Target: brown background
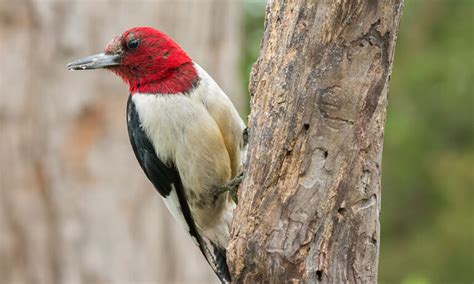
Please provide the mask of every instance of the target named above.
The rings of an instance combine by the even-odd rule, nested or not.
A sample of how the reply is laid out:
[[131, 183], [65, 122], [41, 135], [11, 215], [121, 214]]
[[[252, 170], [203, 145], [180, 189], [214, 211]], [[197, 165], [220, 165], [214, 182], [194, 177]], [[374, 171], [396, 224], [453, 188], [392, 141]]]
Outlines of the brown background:
[[136, 162], [129, 144], [126, 130], [125, 109], [128, 88], [116, 77], [105, 71], [68, 72], [64, 66], [71, 60], [102, 51], [108, 41], [128, 28], [144, 25], [158, 28], [172, 36], [199, 63], [210, 73], [242, 110], [243, 102], [236, 99], [241, 97], [238, 66], [242, 24], [240, 1], [205, 0], [187, 1], [164, 0], [160, 1], [11, 1], [1, 0], [0, 5], [0, 87], [0, 244], [0, 283], [210, 283], [217, 281], [197, 249], [176, 224]]

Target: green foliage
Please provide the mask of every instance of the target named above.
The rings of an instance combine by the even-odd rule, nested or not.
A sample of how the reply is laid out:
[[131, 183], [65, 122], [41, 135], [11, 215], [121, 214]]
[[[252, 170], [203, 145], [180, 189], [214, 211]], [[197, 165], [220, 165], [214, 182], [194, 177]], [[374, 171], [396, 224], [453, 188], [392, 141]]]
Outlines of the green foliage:
[[[471, 283], [474, 279], [474, 234], [473, 190], [474, 186], [473, 111], [473, 91], [474, 71], [473, 66], [474, 0], [406, 0], [397, 45], [389, 97], [390, 101], [386, 128], [383, 161], [383, 195], [381, 219], [382, 233], [379, 273], [379, 282], [415, 284], [436, 283]], [[264, 1], [246, 0], [246, 34], [242, 70], [247, 88], [250, 67], [257, 57], [263, 29]]]
[[473, 67], [473, 1], [467, 0], [437, 1], [433, 0], [407, 0], [399, 34], [392, 76], [388, 117], [387, 121], [383, 160], [382, 238], [380, 260], [380, 283], [471, 283], [474, 278], [473, 267], [473, 231], [472, 190], [474, 183], [473, 167], [474, 163], [473, 138], [473, 100], [472, 95], [474, 74]]
[[[258, 57], [260, 42], [262, 37], [264, 25], [265, 0], [244, 0], [244, 10], [245, 20], [243, 44], [243, 58], [241, 67], [244, 89], [247, 89], [249, 84], [249, 76], [252, 66]], [[247, 117], [247, 112], [243, 117]]]

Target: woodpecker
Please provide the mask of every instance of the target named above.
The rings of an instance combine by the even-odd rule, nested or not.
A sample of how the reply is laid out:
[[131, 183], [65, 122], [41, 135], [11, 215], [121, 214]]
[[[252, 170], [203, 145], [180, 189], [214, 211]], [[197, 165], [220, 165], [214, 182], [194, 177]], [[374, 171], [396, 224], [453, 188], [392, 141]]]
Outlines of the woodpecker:
[[231, 101], [207, 72], [196, 63], [169, 37], [160, 31], [150, 27], [137, 27], [128, 30], [113, 39], [105, 48], [104, 52], [77, 60], [67, 65], [69, 70], [86, 70], [104, 68], [113, 72], [123, 79], [129, 86], [129, 96], [127, 104], [127, 122], [130, 141], [136, 157], [142, 169], [163, 199], [165, 204], [174, 217], [189, 233], [221, 281], [226, 284], [231, 280], [226, 261], [226, 247], [229, 239], [233, 210], [236, 205], [226, 190], [238, 184], [241, 178], [241, 168], [245, 154], [244, 123]]

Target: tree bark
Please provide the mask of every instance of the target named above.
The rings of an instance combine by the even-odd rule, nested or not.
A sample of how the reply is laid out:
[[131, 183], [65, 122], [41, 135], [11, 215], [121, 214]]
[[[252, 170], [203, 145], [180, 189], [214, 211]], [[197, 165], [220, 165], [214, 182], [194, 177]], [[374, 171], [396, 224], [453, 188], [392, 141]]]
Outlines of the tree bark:
[[275, 0], [267, 3], [265, 27], [260, 56], [252, 71], [250, 87], [251, 105], [248, 160], [245, 179], [242, 183], [238, 207], [235, 211], [232, 236], [228, 249], [229, 264], [235, 283], [252, 283], [264, 281], [268, 283], [297, 282], [301, 280], [305, 283], [376, 283], [380, 228], [379, 219], [381, 196], [381, 158], [388, 89], [396, 37], [404, 0], [375, 1], [371, 0], [352, 1], [314, 0], [289, 1]]
[[169, 34], [199, 63], [209, 72], [237, 104], [242, 105], [243, 98], [240, 94], [239, 67], [241, 19], [241, 2], [232, 0], [90, 1], [25, 0], [15, 1], [0, 0], [0, 84], [2, 89], [0, 99], [0, 283], [207, 283], [217, 283], [216, 277], [197, 248], [173, 219], [137, 163], [128, 139], [125, 115], [128, 87], [108, 71], [68, 72], [65, 66], [71, 60], [102, 51], [108, 41], [128, 28], [145, 25], [155, 27]]

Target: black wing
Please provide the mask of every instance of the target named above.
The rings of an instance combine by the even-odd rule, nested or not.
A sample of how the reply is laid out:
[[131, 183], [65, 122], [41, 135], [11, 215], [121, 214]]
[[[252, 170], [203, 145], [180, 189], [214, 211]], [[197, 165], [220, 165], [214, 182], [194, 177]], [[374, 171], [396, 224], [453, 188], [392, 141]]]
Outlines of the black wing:
[[179, 174], [174, 165], [168, 165], [162, 162], [157, 156], [154, 147], [141, 127], [137, 111], [130, 95], [127, 104], [127, 117], [128, 131], [131, 144], [136, 157], [141, 167], [158, 192], [166, 199], [174, 188], [179, 199], [179, 205], [189, 229], [189, 234], [197, 240], [200, 249], [203, 254], [217, 275], [223, 283], [230, 282], [230, 274], [226, 262], [226, 253], [225, 248], [220, 248], [213, 243], [199, 235], [186, 199], [185, 194]]

